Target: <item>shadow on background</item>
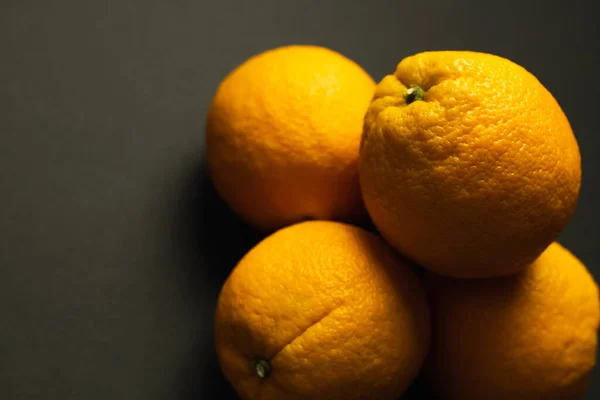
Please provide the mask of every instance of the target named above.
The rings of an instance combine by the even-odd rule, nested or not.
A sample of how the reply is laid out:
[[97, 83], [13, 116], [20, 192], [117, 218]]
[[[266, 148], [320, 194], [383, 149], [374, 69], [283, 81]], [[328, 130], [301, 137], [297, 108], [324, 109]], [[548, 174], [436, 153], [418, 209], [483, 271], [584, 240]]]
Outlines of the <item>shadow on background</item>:
[[206, 165], [201, 162], [193, 170], [184, 185], [181, 208], [183, 212], [179, 217], [179, 230], [182, 237], [179, 246], [185, 254], [185, 260], [181, 279], [186, 291], [192, 294], [195, 309], [199, 310], [199, 329], [202, 334], [194, 345], [179, 374], [178, 393], [177, 400], [218, 399], [237, 399], [235, 393], [221, 372], [217, 361], [213, 342], [214, 322], [214, 313], [220, 288], [233, 268], [246, 252], [261, 240], [262, 236], [255, 232], [230, 210], [217, 194], [211, 182]]
[[201, 274], [204, 280], [203, 284], [215, 288], [219, 288], [242, 256], [264, 237], [252, 229], [237, 216], [230, 209], [218, 195], [210, 180], [207, 167], [202, 163], [196, 169], [188, 187], [188, 195], [184, 220], [187, 231], [185, 240], [191, 251], [196, 253], [200, 268], [195, 268], [189, 273], [196, 274]]
[[239, 400], [235, 392], [230, 384], [223, 375], [218, 365], [214, 350], [207, 351], [206, 345], [199, 344], [197, 348], [190, 354], [188, 370], [184, 372], [185, 385], [179, 393], [175, 400], [189, 400], [210, 399], [233, 400]]
[[407, 391], [399, 400], [435, 400], [433, 394], [429, 388], [421, 379], [417, 378], [417, 379], [413, 384]]

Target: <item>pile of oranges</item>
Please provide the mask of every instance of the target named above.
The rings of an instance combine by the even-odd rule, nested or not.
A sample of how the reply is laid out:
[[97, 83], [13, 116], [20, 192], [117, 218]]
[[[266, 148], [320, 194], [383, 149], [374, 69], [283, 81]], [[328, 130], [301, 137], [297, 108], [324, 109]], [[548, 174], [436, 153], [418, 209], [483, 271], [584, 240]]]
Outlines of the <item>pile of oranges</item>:
[[[295, 45], [269, 50], [248, 59], [225, 77], [216, 91], [207, 116], [206, 146], [211, 178], [218, 193], [238, 216], [268, 236], [248, 252], [228, 276], [219, 296], [215, 321], [215, 344], [221, 369], [243, 400], [310, 399], [398, 399], [419, 375], [440, 399], [575, 399], [585, 392], [588, 377], [595, 364], [600, 313], [599, 291], [582, 262], [555, 241], [574, 213], [581, 184], [580, 150], [567, 118], [551, 93], [530, 73], [512, 61], [491, 54], [453, 51], [424, 52], [402, 59], [394, 72], [376, 83], [356, 62], [324, 47]], [[360, 227], [372, 222], [375, 232]]]

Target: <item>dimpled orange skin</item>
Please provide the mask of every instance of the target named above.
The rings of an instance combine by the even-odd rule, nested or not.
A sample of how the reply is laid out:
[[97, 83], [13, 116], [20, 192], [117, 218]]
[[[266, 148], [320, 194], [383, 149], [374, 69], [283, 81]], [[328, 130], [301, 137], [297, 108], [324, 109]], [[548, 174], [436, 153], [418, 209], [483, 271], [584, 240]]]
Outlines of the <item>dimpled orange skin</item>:
[[[347, 400], [358, 399], [396, 399], [409, 385], [417, 373], [425, 357], [429, 341], [429, 314], [423, 289], [412, 269], [378, 236], [353, 226], [330, 221], [310, 221], [290, 226], [272, 234], [250, 251], [238, 264], [225, 283], [219, 297], [216, 315], [215, 338], [217, 353], [222, 370], [243, 400], [307, 399]], [[269, 361], [272, 373], [266, 378], [259, 378], [252, 363], [255, 358]]]
[[[493, 55], [473, 52], [443, 51], [422, 53], [404, 59], [398, 64], [395, 74], [385, 77], [379, 84], [365, 119], [359, 169], [364, 200], [370, 215], [382, 235], [399, 250], [426, 268], [443, 275], [466, 278], [492, 277], [514, 273], [533, 261], [561, 232], [572, 216], [579, 194], [581, 178], [581, 163], [578, 145], [567, 118], [549, 91], [531, 74], [513, 62]], [[412, 85], [419, 85], [425, 92], [422, 101], [407, 102], [406, 93]]]
[[218, 192], [234, 211], [257, 229], [266, 232], [306, 219], [329, 219], [352, 222], [359, 222], [367, 218], [359, 187], [357, 166], [363, 118], [373, 94], [376, 83], [359, 65], [338, 53], [322, 47], [297, 45], [273, 49], [252, 57], [229, 74], [219, 86], [208, 112], [206, 130], [207, 157], [213, 181]]
[[484, 280], [462, 280], [437, 276], [431, 273], [426, 276], [426, 285], [430, 298], [433, 332], [432, 345], [425, 369], [426, 378], [443, 399], [533, 400], [578, 399], [585, 391], [589, 374], [596, 362], [597, 338], [600, 315], [599, 292], [593, 278], [577, 258], [555, 241], [532, 265], [516, 275]]

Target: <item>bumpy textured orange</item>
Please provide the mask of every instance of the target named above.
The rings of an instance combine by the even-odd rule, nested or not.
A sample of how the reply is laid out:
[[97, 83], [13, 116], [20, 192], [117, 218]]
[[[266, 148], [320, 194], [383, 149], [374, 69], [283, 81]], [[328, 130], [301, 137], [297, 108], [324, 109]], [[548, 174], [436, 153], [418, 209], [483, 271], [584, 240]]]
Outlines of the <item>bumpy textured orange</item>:
[[257, 245], [238, 264], [225, 283], [219, 297], [216, 315], [215, 338], [218, 358], [223, 371], [243, 400], [311, 400], [396, 399], [405, 390], [416, 375], [425, 357], [429, 341], [429, 314], [423, 289], [414, 272], [382, 238], [354, 226], [328, 221], [311, 221], [290, 226], [276, 232]]
[[422, 53], [406, 58], [398, 64], [395, 74], [385, 77], [379, 84], [365, 119], [359, 169], [365, 204], [375, 224], [383, 236], [399, 250], [425, 267], [443, 275], [467, 278], [501, 276], [516, 272], [533, 261], [559, 234], [572, 216], [580, 191], [581, 167], [579, 148], [567, 118], [552, 95], [533, 75], [511, 61], [489, 54], [470, 52], [443, 51]]
[[288, 46], [264, 52], [249, 59], [227, 76], [218, 88], [208, 112], [206, 131], [207, 157], [213, 181], [218, 192], [233, 210], [258, 229], [268, 231], [306, 219], [329, 219], [357, 222], [366, 217], [359, 186], [357, 166], [363, 118], [375, 89], [375, 82], [358, 64], [334, 51], [316, 46]]
[[433, 335], [431, 350], [425, 367], [427, 380], [443, 399], [530, 400], [559, 400], [576, 399], [585, 391], [588, 376], [596, 362], [597, 338], [600, 316], [599, 291], [592, 277], [578, 259], [558, 243], [554, 243], [530, 266], [516, 275], [486, 280], [462, 280], [431, 275], [425, 275], [430, 298]]

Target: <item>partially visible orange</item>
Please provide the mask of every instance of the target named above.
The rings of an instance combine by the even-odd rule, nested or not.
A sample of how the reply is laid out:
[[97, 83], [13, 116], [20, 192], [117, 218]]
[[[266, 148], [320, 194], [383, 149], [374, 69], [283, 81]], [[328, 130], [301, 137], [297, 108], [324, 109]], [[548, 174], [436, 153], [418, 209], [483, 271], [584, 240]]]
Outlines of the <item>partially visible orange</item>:
[[561, 232], [572, 216], [579, 194], [581, 178], [580, 152], [569, 122], [555, 98], [533, 75], [520, 66], [504, 58], [484, 53], [453, 51], [420, 53], [402, 60], [393, 75], [386, 76], [380, 83], [365, 118], [363, 140], [360, 157], [360, 180], [366, 206], [375, 224], [383, 236], [400, 251], [428, 269], [447, 276], [470, 278], [500, 276], [515, 273], [533, 261]]
[[357, 165], [363, 118], [373, 94], [375, 82], [359, 65], [338, 53], [322, 47], [295, 45], [270, 50], [248, 59], [227, 76], [220, 85], [211, 103], [206, 122], [206, 145], [208, 163], [216, 190], [233, 210], [253, 226], [263, 231], [270, 231], [306, 219], [328, 219], [358, 222], [366, 217], [359, 187]]
[[222, 370], [243, 400], [309, 399], [314, 400], [351, 400], [356, 399], [395, 400], [404, 392], [416, 375], [425, 357], [429, 341], [429, 312], [421, 285], [410, 266], [380, 237], [351, 225], [325, 221], [313, 221], [293, 225], [278, 231], [265, 239], [244, 256], [228, 278], [220, 293], [216, 315], [215, 340], [218, 357]]
[[597, 284], [585, 267], [574, 255], [555, 242], [531, 265], [518, 274], [501, 278], [478, 280], [464, 280], [441, 277], [431, 273], [426, 275], [432, 315], [433, 336], [431, 349], [426, 365], [426, 381], [441, 398], [452, 400], [476, 399], [497, 400], [557, 400], [578, 399], [585, 391], [589, 375], [596, 362], [598, 329], [600, 322], [600, 302]]

